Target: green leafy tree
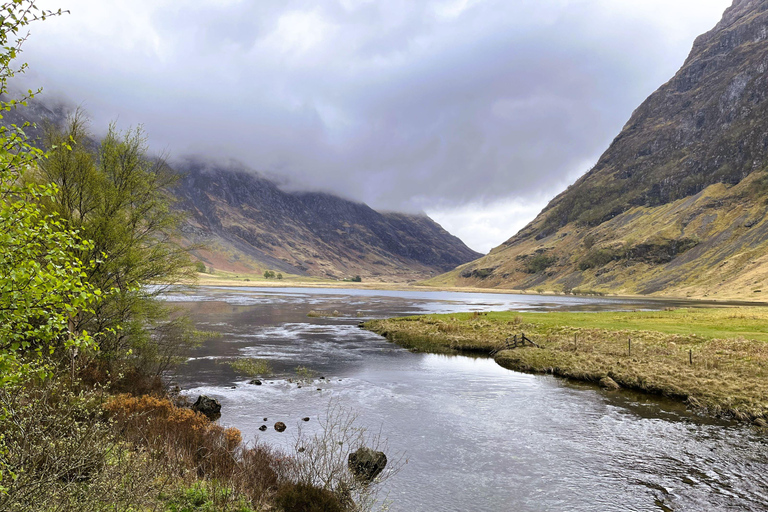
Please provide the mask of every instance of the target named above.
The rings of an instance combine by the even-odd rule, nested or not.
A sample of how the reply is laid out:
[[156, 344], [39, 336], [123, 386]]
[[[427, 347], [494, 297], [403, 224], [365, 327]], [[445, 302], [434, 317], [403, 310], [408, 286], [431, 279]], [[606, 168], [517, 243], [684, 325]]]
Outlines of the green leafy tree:
[[[44, 357], [62, 348], [73, 353], [92, 344], [92, 339], [86, 330], [77, 328], [74, 319], [98, 306], [99, 292], [87, 282], [86, 273], [96, 263], [92, 258], [79, 258], [93, 247], [92, 243], [81, 239], [77, 231], [69, 228], [57, 214], [44, 212], [40, 204], [58, 194], [56, 186], [50, 183], [33, 184], [25, 179], [47, 155], [28, 144], [22, 126], [0, 126], [0, 385], [17, 379], [34, 368], [39, 372], [45, 373]], [[26, 69], [26, 64], [14, 65], [26, 36], [23, 32], [29, 24], [60, 12], [38, 10], [32, 1], [15, 0], [0, 4], [0, 95], [8, 96], [8, 80]], [[36, 93], [29, 91], [25, 98], [0, 101], [0, 113], [24, 106]]]
[[[33, 374], [41, 378], [50, 375], [49, 356], [59, 350], [75, 355], [77, 351], [93, 347], [93, 339], [86, 330], [78, 329], [74, 324], [77, 317], [98, 307], [100, 292], [87, 282], [86, 273], [96, 262], [79, 257], [93, 249], [93, 243], [84, 240], [54, 213], [43, 211], [41, 203], [54, 197], [58, 191], [55, 185], [49, 183], [33, 184], [25, 179], [46, 155], [28, 144], [22, 126], [0, 126], [0, 387], [14, 384]], [[27, 36], [24, 32], [31, 23], [62, 12], [38, 10], [32, 1], [14, 0], [0, 3], [0, 97], [8, 98], [8, 81], [16, 74], [25, 71], [26, 64], [17, 65], [15, 61]], [[6, 464], [3, 422], [8, 420], [9, 412], [3, 407], [0, 411], [0, 494], [5, 491], [3, 480], [15, 475]], [[0, 114], [25, 105], [27, 100], [37, 94], [30, 91], [25, 98], [0, 100]]]
[[45, 140], [51, 156], [40, 163], [39, 179], [57, 185], [47, 206], [71, 229], [77, 230], [94, 242], [81, 250], [80, 259], [96, 263], [85, 271], [85, 279], [103, 292], [103, 299], [93, 311], [76, 318], [76, 329], [98, 332], [98, 367], [114, 375], [115, 371], [136, 370], [145, 375], [159, 375], [173, 361], [180, 344], [194, 342], [195, 334], [187, 317], [174, 315], [172, 308], [158, 297], [168, 286], [193, 277], [195, 268], [190, 261], [187, 250], [177, 242], [181, 213], [173, 209], [173, 199], [168, 191], [179, 178], [162, 160], [149, 158], [145, 135], [140, 128], [120, 133], [113, 124], [100, 144], [95, 144], [89, 132], [87, 119], [81, 111], [75, 111], [63, 128], [47, 126]]

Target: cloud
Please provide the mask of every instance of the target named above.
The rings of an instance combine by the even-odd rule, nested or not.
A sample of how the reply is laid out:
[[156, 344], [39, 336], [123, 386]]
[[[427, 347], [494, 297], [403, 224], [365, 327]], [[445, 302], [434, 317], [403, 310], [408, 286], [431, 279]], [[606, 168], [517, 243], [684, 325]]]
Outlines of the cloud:
[[[50, 95], [63, 95], [92, 112], [96, 131], [115, 118], [122, 127], [143, 123], [154, 149], [179, 157], [194, 153], [210, 158], [237, 158], [254, 169], [286, 177], [296, 186], [330, 191], [384, 209], [442, 212], [444, 220], [472, 210], [481, 219], [501, 218], [503, 205], [538, 205], [586, 170], [618, 132], [636, 106], [680, 67], [695, 36], [715, 25], [729, 0], [417, 0], [287, 0], [282, 2], [141, 0], [60, 0], [50, 5], [70, 9], [70, 14], [34, 25], [24, 55], [31, 68], [26, 83], [44, 86]], [[477, 248], [499, 243], [515, 232], [489, 229], [487, 240], [472, 242]], [[468, 232], [457, 222], [454, 233]]]

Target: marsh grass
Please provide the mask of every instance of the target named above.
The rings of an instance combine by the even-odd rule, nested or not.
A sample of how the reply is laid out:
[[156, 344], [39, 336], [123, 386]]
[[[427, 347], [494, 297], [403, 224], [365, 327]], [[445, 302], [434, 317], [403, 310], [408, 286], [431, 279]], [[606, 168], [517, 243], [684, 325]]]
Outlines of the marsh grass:
[[267, 376], [272, 373], [272, 369], [268, 361], [264, 359], [250, 358], [240, 358], [228, 363], [235, 372], [251, 377]]
[[490, 352], [501, 347], [507, 337], [524, 332], [544, 348], [521, 348], [497, 352], [495, 359], [501, 366], [516, 370], [550, 373], [565, 377], [594, 382], [608, 376], [624, 387], [668, 396], [684, 400], [694, 407], [716, 415], [730, 416], [744, 420], [768, 416], [768, 308], [745, 308], [679, 309], [652, 312], [546, 313], [503, 312], [480, 315], [470, 313], [400, 318], [367, 322], [364, 326], [413, 351], [439, 353]]

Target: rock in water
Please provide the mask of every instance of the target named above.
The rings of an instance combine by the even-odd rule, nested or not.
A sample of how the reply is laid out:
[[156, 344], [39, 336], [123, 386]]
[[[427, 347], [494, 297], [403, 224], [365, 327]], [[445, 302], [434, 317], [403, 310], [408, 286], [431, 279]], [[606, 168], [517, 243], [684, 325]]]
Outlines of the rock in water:
[[274, 429], [278, 432], [283, 432], [285, 431], [287, 427], [286, 427], [285, 423], [281, 422], [276, 422], [274, 426]]
[[371, 450], [370, 448], [362, 447], [356, 451], [349, 454], [348, 461], [348, 466], [354, 477], [359, 481], [367, 484], [374, 480], [383, 470], [387, 464], [387, 460], [386, 456], [383, 452]]
[[617, 383], [611, 378], [607, 376], [600, 380], [599, 385], [604, 388], [611, 390], [616, 390], [620, 389], [620, 385]]
[[215, 421], [221, 417], [221, 404], [216, 400], [203, 395], [199, 395], [192, 407], [193, 411], [199, 412], [208, 417], [211, 421]]
[[267, 430], [267, 426], [266, 425], [262, 425], [257, 429], [263, 432]]

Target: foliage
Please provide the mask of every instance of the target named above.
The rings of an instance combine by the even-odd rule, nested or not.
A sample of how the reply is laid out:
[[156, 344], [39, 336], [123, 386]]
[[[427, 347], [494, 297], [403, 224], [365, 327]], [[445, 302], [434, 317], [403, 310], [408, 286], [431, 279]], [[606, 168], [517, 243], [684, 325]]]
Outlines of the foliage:
[[237, 372], [245, 375], [249, 377], [255, 377], [268, 375], [273, 371], [268, 361], [263, 359], [249, 358], [240, 358], [229, 363], [232, 368]]
[[333, 492], [306, 484], [300, 483], [296, 484], [290, 483], [280, 487], [275, 496], [275, 503], [281, 510], [288, 511], [315, 512], [343, 512], [347, 510], [341, 503], [339, 499]]
[[51, 156], [40, 164], [39, 179], [57, 185], [55, 193], [47, 203], [49, 210], [60, 217], [67, 227], [77, 230], [94, 243], [80, 251], [80, 259], [96, 262], [85, 271], [85, 279], [103, 292], [103, 299], [91, 314], [78, 315], [75, 324], [76, 329], [98, 332], [97, 342], [100, 349], [98, 363], [114, 374], [128, 364], [150, 374], [160, 374], [172, 361], [180, 345], [196, 341], [190, 322], [183, 317], [172, 315], [173, 309], [157, 299], [167, 286], [191, 277], [194, 273], [187, 251], [174, 241], [182, 215], [172, 209], [173, 201], [166, 190], [177, 181], [177, 176], [160, 160], [152, 160], [147, 156], [146, 137], [140, 128], [121, 133], [112, 124], [97, 150], [90, 149], [92, 144], [84, 114], [78, 110], [68, 120], [63, 130], [53, 126], [46, 127], [46, 140]]
[[316, 375], [315, 371], [307, 367], [301, 366], [295, 367], [295, 371], [300, 381], [310, 382]]
[[223, 488], [216, 482], [197, 481], [189, 487], [185, 487], [177, 490], [166, 500], [165, 509], [169, 512], [250, 512], [254, 511], [242, 497], [233, 499], [231, 489]]
[[535, 274], [541, 273], [557, 262], [557, 257], [548, 255], [544, 253], [540, 253], [532, 255], [523, 258], [524, 273]]
[[613, 261], [618, 261], [626, 256], [626, 250], [623, 248], [594, 248], [579, 260], [578, 266], [581, 271], [584, 271], [593, 268], [599, 268], [604, 266]]
[[4, 441], [8, 449], [6, 453], [0, 455], [0, 463], [12, 469], [15, 477], [4, 481], [6, 491], [0, 494], [0, 510], [18, 512], [59, 511], [110, 511], [137, 508], [153, 503], [157, 490], [154, 476], [161, 471], [158, 462], [141, 453], [126, 450], [122, 441], [110, 423], [104, 419], [100, 409], [101, 393], [79, 393], [72, 391], [68, 385], [54, 379], [43, 383], [30, 380], [0, 389], [0, 406], [7, 416], [3, 426]]
[[[89, 346], [91, 339], [86, 332], [72, 325], [72, 320], [97, 304], [98, 294], [85, 280], [85, 271], [95, 263], [93, 258], [78, 258], [77, 254], [92, 247], [91, 243], [80, 238], [77, 232], [66, 228], [55, 214], [45, 214], [38, 206], [39, 202], [56, 194], [58, 189], [52, 184], [23, 184], [23, 177], [46, 155], [28, 144], [22, 128], [13, 125], [0, 127], [0, 384], [15, 379], [33, 368], [27, 363], [22, 363], [20, 359], [33, 354], [39, 356], [48, 355], [60, 345], [72, 350]], [[31, 23], [62, 12], [39, 10], [31, 1], [15, 0], [0, 5], [0, 94], [8, 94], [8, 80], [26, 68], [26, 63], [16, 68], [14, 62], [26, 37], [22, 31]], [[35, 94], [30, 90], [27, 98], [0, 101], [0, 113], [26, 105], [26, 100]]]
[[194, 264], [195, 271], [199, 273], [205, 273], [207, 269], [205, 263], [201, 261], [197, 260]]
[[270, 270], [265, 270], [263, 274], [264, 278], [267, 279], [274, 278], [275, 276], [275, 272]]
[[167, 474], [195, 475], [199, 479], [206, 479], [207, 493], [215, 506], [212, 510], [236, 510], [245, 502], [255, 506], [268, 502], [286, 471], [284, 467], [289, 461], [278, 453], [262, 445], [248, 447], [241, 445], [241, 433], [235, 428], [225, 428], [210, 421], [203, 415], [184, 407], [179, 407], [167, 399], [148, 396], [119, 395], [103, 406], [122, 433], [125, 440], [140, 451], [146, 451], [156, 460], [160, 460], [165, 465]]

